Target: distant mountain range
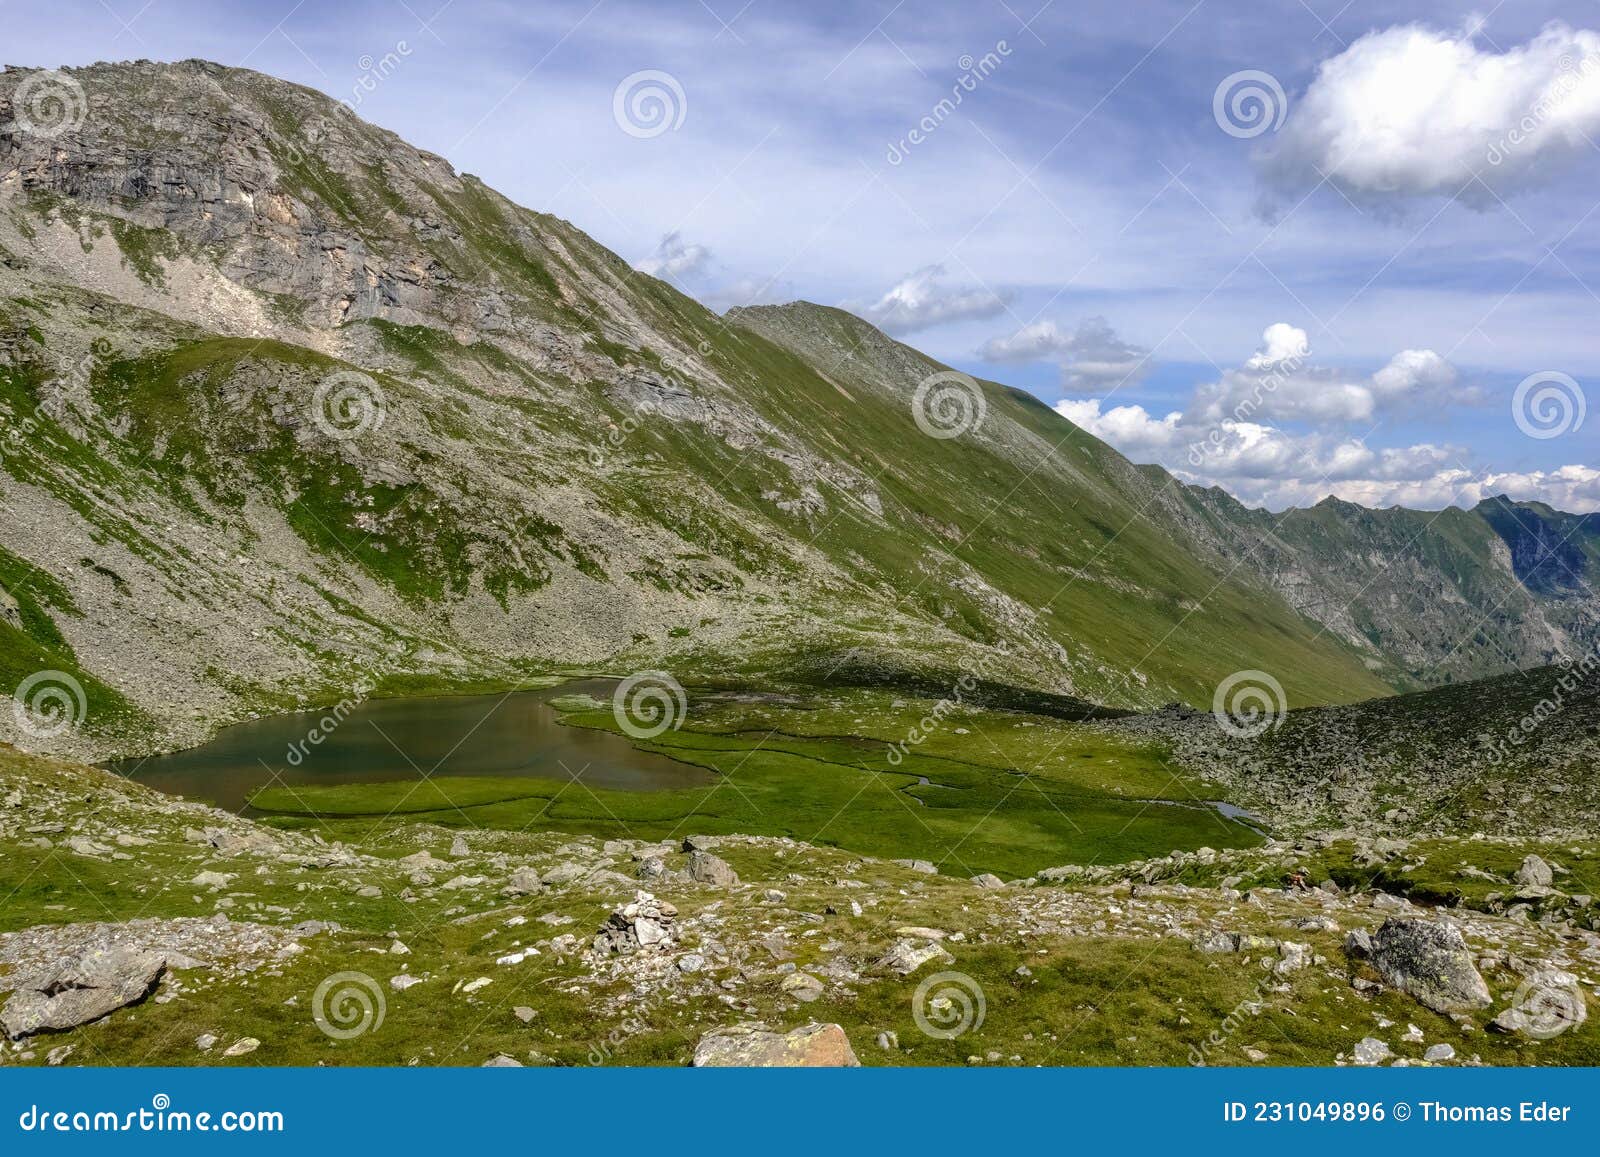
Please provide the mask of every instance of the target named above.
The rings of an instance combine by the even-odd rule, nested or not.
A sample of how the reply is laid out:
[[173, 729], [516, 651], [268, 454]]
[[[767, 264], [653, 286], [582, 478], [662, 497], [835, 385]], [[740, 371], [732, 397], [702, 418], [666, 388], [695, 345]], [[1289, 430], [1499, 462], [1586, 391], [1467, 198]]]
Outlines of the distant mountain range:
[[[1531, 667], [1600, 642], [1600, 519], [1497, 498], [1468, 511], [1370, 510], [1332, 499], [1278, 516], [1132, 463], [1025, 392], [959, 375], [844, 311], [805, 303], [715, 313], [612, 254], [567, 222], [522, 207], [317, 92], [252, 72], [195, 61], [101, 65], [54, 74], [12, 69], [0, 75], [0, 676], [5, 691], [46, 668], [73, 676], [90, 704], [81, 745], [102, 752], [189, 743], [222, 721], [337, 695], [359, 677], [417, 687], [559, 668], [672, 670], [683, 678], [804, 681], [982, 673], [985, 678], [1124, 707], [1209, 703], [1219, 680], [1245, 668], [1270, 673], [1294, 705], [1349, 701]], [[26, 742], [10, 712], [0, 712], [0, 738]], [[54, 107], [34, 99], [46, 84], [62, 90]]]

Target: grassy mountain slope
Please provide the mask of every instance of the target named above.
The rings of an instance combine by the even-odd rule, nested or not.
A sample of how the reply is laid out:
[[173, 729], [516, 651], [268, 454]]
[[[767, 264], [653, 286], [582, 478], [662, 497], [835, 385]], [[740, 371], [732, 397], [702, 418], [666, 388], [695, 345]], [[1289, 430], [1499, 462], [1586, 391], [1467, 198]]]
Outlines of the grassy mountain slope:
[[[1328, 629], [1317, 610], [1341, 591], [1302, 592], [1244, 548], [1255, 514], [1217, 515], [1017, 390], [982, 382], [986, 419], [956, 439], [925, 437], [912, 416], [918, 383], [945, 368], [845, 313], [805, 304], [718, 315], [624, 262], [564, 221], [525, 209], [310, 89], [201, 61], [72, 69], [86, 115], [57, 136], [31, 130], [12, 105], [23, 71], [0, 73], [0, 547], [59, 591], [20, 579], [15, 600], [60, 636], [58, 664], [127, 702], [125, 714], [92, 706], [81, 739], [95, 751], [189, 742], [223, 719], [338, 695], [362, 674], [442, 685], [564, 667], [807, 680], [933, 678], [976, 667], [986, 678], [1124, 706], [1207, 701], [1219, 678], [1245, 667], [1274, 671], [1293, 703], [1350, 701], [1429, 677], [1395, 636]], [[1593, 598], [1533, 584], [1528, 613], [1503, 633], [1528, 651], [1543, 601]], [[1469, 657], [1498, 665], [1504, 648]]]

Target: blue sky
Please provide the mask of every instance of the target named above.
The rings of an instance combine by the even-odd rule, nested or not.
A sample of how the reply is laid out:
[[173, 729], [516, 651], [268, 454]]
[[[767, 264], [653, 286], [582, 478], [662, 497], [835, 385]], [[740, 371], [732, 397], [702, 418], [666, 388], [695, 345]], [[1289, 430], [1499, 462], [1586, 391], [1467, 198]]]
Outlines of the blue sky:
[[[50, 66], [116, 59], [202, 57], [258, 69], [322, 89], [530, 206], [556, 213], [715, 307], [801, 298], [850, 307], [961, 370], [1026, 387], [1128, 453], [1276, 508], [1335, 494], [1368, 503], [1438, 506], [1502, 491], [1600, 511], [1600, 415], [1576, 416], [1600, 399], [1600, 144], [1600, 8], [1591, 3], [1416, 4], [1331, 0], [1076, 2], [1037, 0], [780, 4], [770, 0], [510, 4], [457, 0], [221, 4], [163, 0], [66, 0], [48, 5], [5, 3], [9, 62]], [[667, 122], [649, 122], [652, 104], [627, 105], [642, 84], [666, 98]]]

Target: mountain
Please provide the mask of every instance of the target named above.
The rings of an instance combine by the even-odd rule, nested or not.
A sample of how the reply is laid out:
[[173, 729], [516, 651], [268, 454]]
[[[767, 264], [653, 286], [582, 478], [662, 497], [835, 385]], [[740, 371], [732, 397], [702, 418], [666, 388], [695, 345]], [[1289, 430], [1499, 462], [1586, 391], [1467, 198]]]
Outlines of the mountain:
[[1516, 503], [1503, 494], [1483, 501], [1471, 510], [1418, 511], [1395, 507], [1377, 511], [1329, 497], [1312, 508], [1276, 514], [1247, 508], [1219, 488], [1176, 490], [1177, 514], [1199, 538], [1213, 542], [1224, 556], [1252, 569], [1296, 608], [1369, 657], [1380, 676], [1396, 687], [1411, 689], [1537, 666], [1593, 648], [1600, 634], [1600, 515], [1567, 515], [1540, 503]]
[[[687, 679], [794, 681], [983, 678], [1120, 706], [1209, 702], [1219, 679], [1246, 668], [1271, 672], [1294, 704], [1343, 702], [1539, 662], [1597, 638], [1596, 520], [1503, 501], [1469, 512], [1366, 511], [1339, 502], [1273, 516], [1132, 463], [1022, 391], [965, 378], [842, 311], [805, 303], [715, 313], [627, 264], [567, 222], [522, 207], [317, 92], [248, 71], [192, 61], [0, 73], [0, 682], [10, 689], [42, 670], [64, 671], [82, 687], [88, 711], [77, 743], [96, 754], [190, 743], [226, 720], [342, 695], [355, 681], [415, 689], [570, 669], [667, 668]], [[20, 85], [59, 87], [68, 122], [40, 125]], [[0, 713], [0, 737], [27, 743], [11, 713]]]

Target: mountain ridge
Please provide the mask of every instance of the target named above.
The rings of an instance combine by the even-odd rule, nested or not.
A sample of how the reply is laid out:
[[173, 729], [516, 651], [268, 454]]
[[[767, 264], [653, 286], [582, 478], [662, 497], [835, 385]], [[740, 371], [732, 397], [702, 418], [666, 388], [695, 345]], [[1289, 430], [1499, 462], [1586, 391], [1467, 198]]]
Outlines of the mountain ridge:
[[[567, 222], [522, 207], [313, 90], [208, 62], [136, 63], [64, 71], [84, 93], [82, 122], [55, 133], [32, 132], [17, 116], [18, 69], [0, 75], [0, 435], [0, 584], [18, 610], [0, 622], [0, 674], [13, 684], [46, 667], [85, 683], [92, 724], [79, 741], [95, 753], [189, 743], [226, 720], [326, 699], [370, 671], [420, 687], [564, 670], [667, 668], [689, 679], [927, 678], [978, 668], [994, 681], [1126, 707], [1205, 702], [1228, 673], [1258, 667], [1279, 679], [1290, 703], [1340, 702], [1546, 660], [1600, 633], [1590, 567], [1600, 555], [1591, 521], [1515, 506], [1537, 591], [1474, 525], [1461, 544], [1427, 538], [1414, 563], [1432, 597], [1412, 607], [1361, 596], [1388, 564], [1344, 544], [1378, 531], [1294, 518], [1288, 530], [1124, 457], [1019, 389], [974, 381], [984, 419], [954, 438], [926, 435], [912, 410], [920, 386], [955, 372], [842, 310], [803, 302], [714, 312], [624, 262]], [[1514, 611], [1458, 662], [1448, 608], [1495, 614], [1510, 601]], [[1330, 585], [1310, 565], [1340, 553], [1369, 560]], [[1576, 575], [1545, 584], [1547, 554]], [[1359, 615], [1332, 613], [1354, 591]], [[0, 713], [0, 738], [22, 738]]]

